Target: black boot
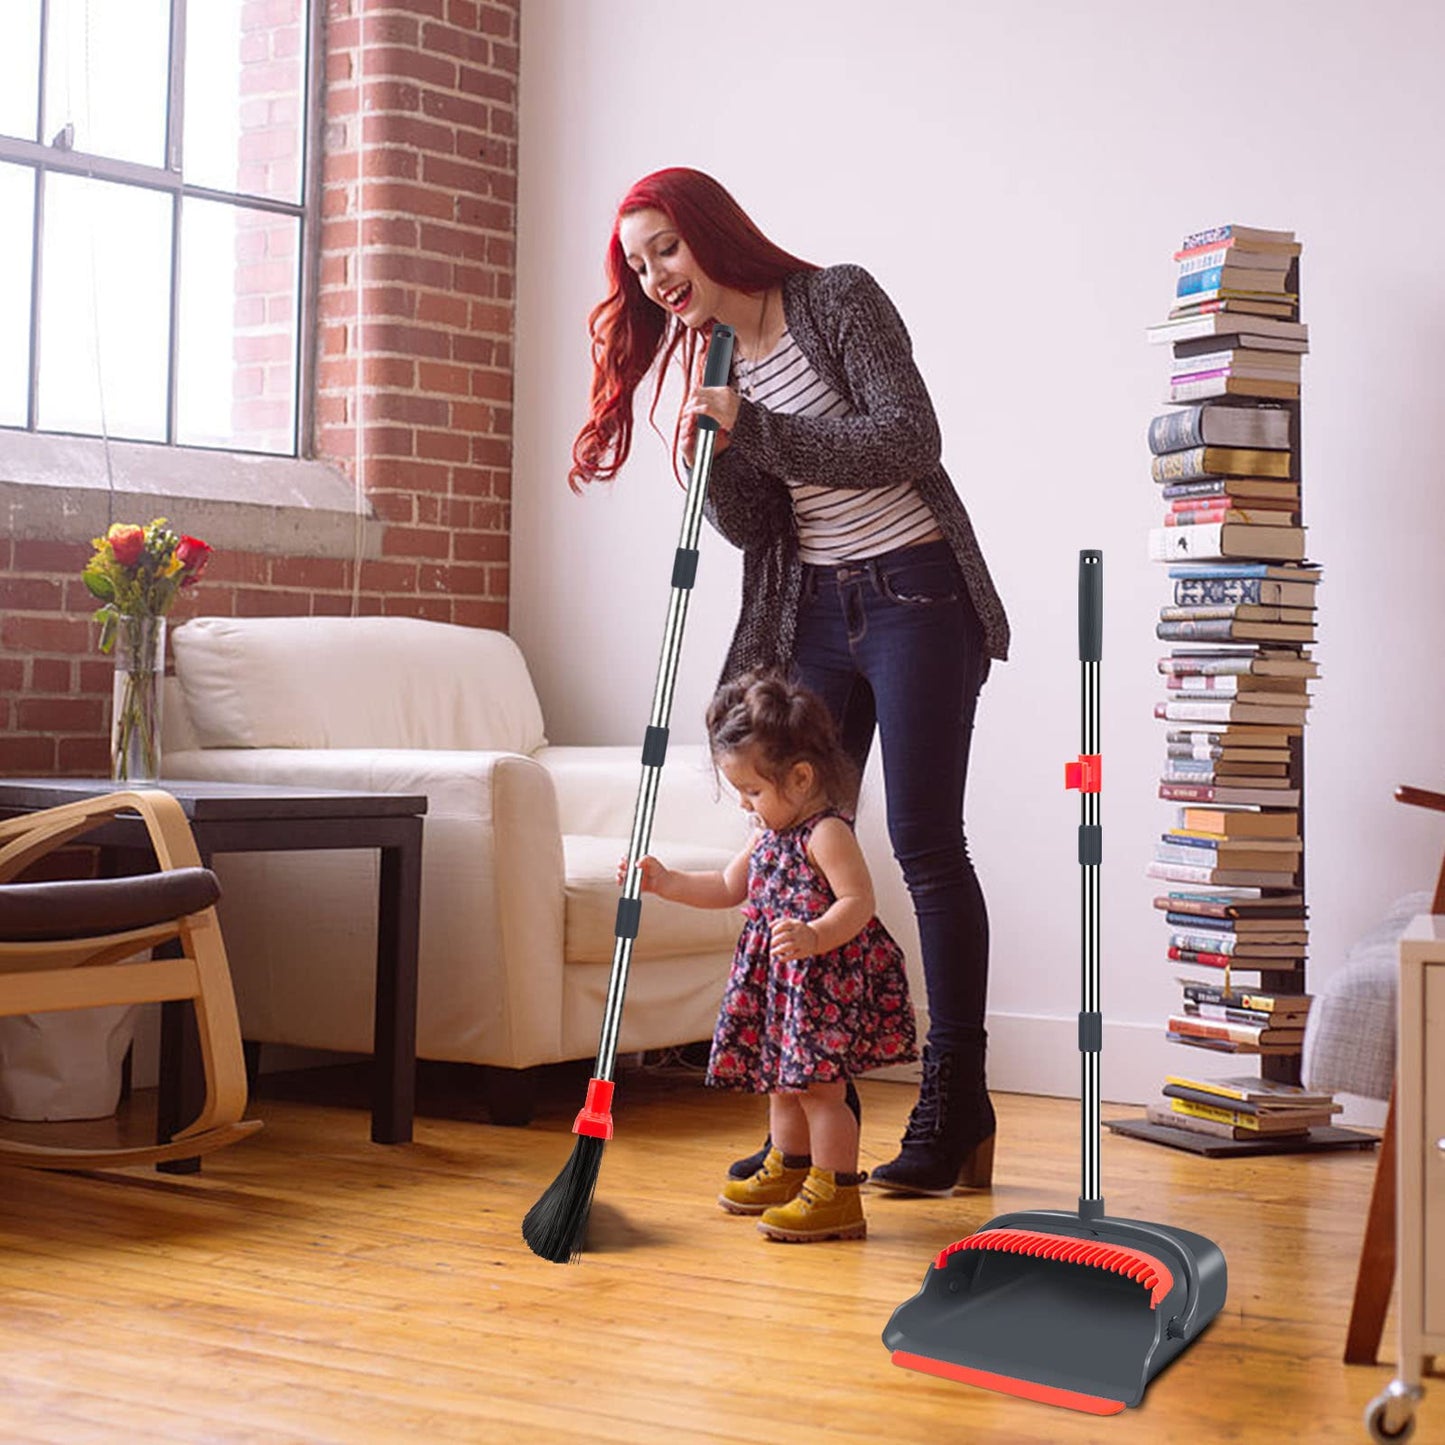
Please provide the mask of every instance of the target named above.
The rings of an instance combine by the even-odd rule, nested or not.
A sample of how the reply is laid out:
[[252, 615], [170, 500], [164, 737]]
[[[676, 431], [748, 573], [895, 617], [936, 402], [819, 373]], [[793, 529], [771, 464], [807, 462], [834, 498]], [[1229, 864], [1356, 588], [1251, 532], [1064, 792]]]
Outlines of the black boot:
[[922, 1063], [923, 1077], [919, 1098], [911, 1113], [898, 1157], [870, 1172], [871, 1182], [890, 1190], [939, 1197], [950, 1196], [957, 1185], [975, 1188], [990, 1187], [996, 1126], [994, 1112], [984, 1083], [982, 1050], [937, 1054], [926, 1045]]
[[[728, 1169], [729, 1178], [746, 1179], [752, 1177], [762, 1165], [772, 1143], [770, 1133], [760, 1150], [754, 1154], [735, 1161]], [[847, 1106], [861, 1123], [861, 1103], [853, 1081], [850, 1077], [846, 1082], [845, 1101]]]

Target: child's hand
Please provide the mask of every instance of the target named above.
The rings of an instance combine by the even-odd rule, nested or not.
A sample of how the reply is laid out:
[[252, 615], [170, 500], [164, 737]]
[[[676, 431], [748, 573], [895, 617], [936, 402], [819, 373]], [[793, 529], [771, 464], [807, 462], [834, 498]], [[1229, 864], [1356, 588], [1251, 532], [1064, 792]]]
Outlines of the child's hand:
[[[660, 893], [670, 872], [654, 857], [648, 854], [640, 862], [640, 891], [644, 893], [649, 892]], [[625, 854], [618, 861], [616, 880], [619, 885], [624, 884], [629, 860]]]
[[811, 924], [798, 919], [781, 919], [772, 923], [770, 933], [770, 951], [773, 958], [779, 961], [793, 961], [811, 956], [818, 952], [818, 938], [815, 930]]

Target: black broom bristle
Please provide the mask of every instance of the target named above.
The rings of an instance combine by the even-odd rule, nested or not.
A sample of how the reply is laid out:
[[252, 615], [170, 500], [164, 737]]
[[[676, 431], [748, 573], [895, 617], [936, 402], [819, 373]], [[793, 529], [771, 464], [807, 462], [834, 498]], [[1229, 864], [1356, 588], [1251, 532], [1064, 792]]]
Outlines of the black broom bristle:
[[575, 1262], [582, 1252], [590, 1209], [598, 1178], [605, 1141], [600, 1137], [579, 1134], [570, 1158], [558, 1176], [525, 1216], [522, 1226], [523, 1239], [538, 1256], [555, 1263]]

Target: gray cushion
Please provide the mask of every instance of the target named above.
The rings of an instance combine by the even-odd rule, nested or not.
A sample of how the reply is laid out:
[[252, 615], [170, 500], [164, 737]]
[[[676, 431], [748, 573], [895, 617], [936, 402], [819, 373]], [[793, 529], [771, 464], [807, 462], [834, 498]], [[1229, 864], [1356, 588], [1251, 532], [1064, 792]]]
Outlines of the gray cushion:
[[1430, 910], [1431, 894], [1419, 891], [1397, 899], [1381, 922], [1347, 951], [1344, 966], [1316, 994], [1310, 1010], [1303, 1049], [1302, 1076], [1307, 1087], [1355, 1094], [1382, 1100], [1388, 1099], [1394, 1078], [1399, 939], [1414, 916]]

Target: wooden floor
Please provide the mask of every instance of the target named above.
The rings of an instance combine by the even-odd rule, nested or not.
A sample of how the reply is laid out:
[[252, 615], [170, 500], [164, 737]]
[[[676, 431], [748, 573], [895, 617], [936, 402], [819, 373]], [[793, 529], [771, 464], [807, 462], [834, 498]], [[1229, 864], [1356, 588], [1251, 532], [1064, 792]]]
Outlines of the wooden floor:
[[[879, 1337], [893, 1307], [916, 1290], [935, 1251], [1004, 1210], [1073, 1207], [1078, 1195], [1076, 1105], [1063, 1101], [999, 1095], [1000, 1143], [995, 1189], [940, 1202], [868, 1195], [869, 1238], [860, 1244], [775, 1245], [713, 1204], [723, 1165], [760, 1138], [760, 1102], [706, 1091], [694, 1076], [676, 1072], [625, 1077], [593, 1211], [590, 1250], [576, 1267], [542, 1263], [521, 1242], [519, 1220], [571, 1154], [570, 1122], [583, 1092], [570, 1078], [527, 1131], [471, 1122], [450, 1096], [428, 1102], [411, 1146], [371, 1145], [366, 1115], [333, 1090], [330, 1103], [267, 1093], [252, 1106], [267, 1126], [257, 1138], [210, 1157], [203, 1175], [7, 1173], [1, 1180], [0, 1439], [7, 1441], [572, 1441], [1049, 1442], [1080, 1442], [1363, 1441], [1362, 1410], [1392, 1374], [1339, 1362], [1374, 1153], [1217, 1162], [1105, 1134], [1102, 1179], [1109, 1213], [1179, 1225], [1217, 1240], [1229, 1260], [1230, 1299], [1210, 1331], [1151, 1385], [1141, 1407], [1106, 1421], [894, 1369]], [[863, 1083], [865, 1166], [888, 1157], [912, 1098], [906, 1085]], [[1418, 1439], [1445, 1439], [1445, 1386], [1434, 1387], [1421, 1407]]]

